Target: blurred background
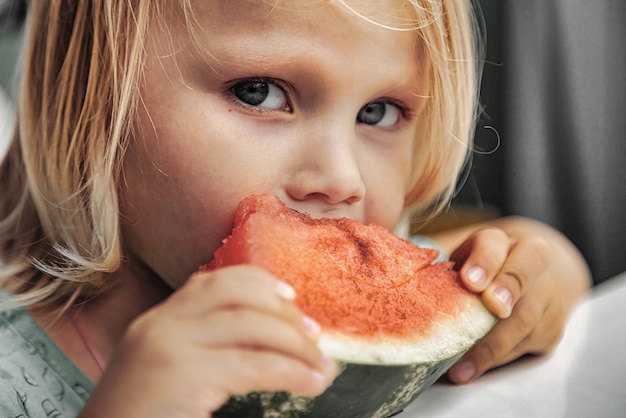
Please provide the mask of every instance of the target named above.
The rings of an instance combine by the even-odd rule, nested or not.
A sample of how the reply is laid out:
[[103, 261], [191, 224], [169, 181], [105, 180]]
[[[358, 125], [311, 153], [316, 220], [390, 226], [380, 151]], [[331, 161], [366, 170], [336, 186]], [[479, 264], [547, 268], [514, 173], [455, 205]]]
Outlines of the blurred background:
[[[458, 187], [459, 191], [449, 210], [421, 232], [501, 215], [522, 215], [541, 220], [559, 229], [579, 247], [589, 262], [596, 284], [626, 270], [626, 69], [626, 0], [474, 0], [475, 5], [481, 9], [486, 37], [486, 57], [481, 95], [484, 110], [477, 128], [474, 159]], [[15, 96], [15, 69], [28, 0], [0, 0], [0, 154], [6, 141], [12, 114], [12, 103]]]
[[4, 154], [8, 139], [11, 133], [14, 116], [13, 105], [15, 94], [15, 68], [19, 54], [19, 48], [22, 37], [22, 23], [26, 13], [27, 5], [26, 1], [0, 0], [0, 159]]
[[476, 151], [472, 164], [448, 213], [442, 216], [445, 225], [470, 219], [498, 215], [522, 215], [541, 220], [559, 229], [579, 247], [589, 262], [596, 284], [626, 270], [626, 69], [626, 0], [475, 0], [483, 15], [486, 32], [486, 57], [481, 95], [484, 110], [476, 134]]

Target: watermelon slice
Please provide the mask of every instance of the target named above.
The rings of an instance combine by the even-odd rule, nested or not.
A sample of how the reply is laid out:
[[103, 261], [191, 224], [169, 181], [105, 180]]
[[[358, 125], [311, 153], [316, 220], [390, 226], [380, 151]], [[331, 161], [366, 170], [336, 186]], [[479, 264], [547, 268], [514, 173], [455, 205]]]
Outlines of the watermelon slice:
[[350, 219], [316, 219], [288, 208], [273, 195], [253, 195], [244, 199], [237, 208], [232, 233], [215, 253], [212, 261], [199, 269], [210, 270], [235, 264], [255, 264], [263, 267], [292, 286], [297, 294], [296, 305], [321, 325], [323, 332], [319, 343], [322, 350], [340, 363], [341, 373], [325, 393], [315, 398], [309, 399], [285, 393], [256, 393], [231, 399], [214, 417], [387, 417], [396, 413], [439, 377], [463, 354], [492, 328], [496, 320], [477, 297], [464, 288], [451, 262], [434, 262], [438, 255], [437, 250], [418, 247], [377, 225], [365, 225]]

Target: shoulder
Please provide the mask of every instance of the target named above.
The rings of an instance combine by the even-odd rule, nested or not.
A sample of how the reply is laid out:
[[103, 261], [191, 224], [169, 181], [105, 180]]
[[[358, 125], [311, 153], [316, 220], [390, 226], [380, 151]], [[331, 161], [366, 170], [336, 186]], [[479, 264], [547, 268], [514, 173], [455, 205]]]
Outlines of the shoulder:
[[0, 314], [0, 417], [27, 417], [34, 416], [27, 405], [34, 401], [43, 402], [37, 395], [40, 391], [40, 385], [33, 376], [33, 371], [39, 368], [32, 354], [36, 352], [36, 348], [23, 339], [19, 331], [15, 326], [20, 323], [12, 323], [16, 315], [15, 311], [5, 311]]
[[18, 418], [29, 417], [33, 416], [29, 414], [26, 406], [26, 402], [28, 395], [12, 384], [13, 376], [4, 369], [0, 369], [0, 416], [8, 418]]
[[72, 417], [77, 415], [93, 389], [93, 385], [77, 372], [71, 362], [65, 357], [26, 311], [19, 310], [0, 312], [0, 417]]

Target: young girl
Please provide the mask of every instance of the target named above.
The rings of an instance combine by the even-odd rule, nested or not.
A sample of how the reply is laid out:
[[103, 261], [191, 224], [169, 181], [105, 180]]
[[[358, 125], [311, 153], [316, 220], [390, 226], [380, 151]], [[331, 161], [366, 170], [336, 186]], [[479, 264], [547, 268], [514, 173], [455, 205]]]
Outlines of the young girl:
[[[291, 207], [318, 217], [348, 217], [394, 229], [408, 211], [439, 210], [448, 201], [471, 144], [478, 76], [469, 0], [352, 0], [348, 1], [246, 0], [129, 0], [125, 1], [35, 0], [31, 3], [16, 134], [0, 170], [0, 277], [4, 293], [0, 343], [0, 415], [59, 416], [207, 417], [231, 395], [257, 390], [285, 390], [307, 395], [321, 394], [336, 374], [335, 365], [317, 349], [318, 326], [293, 306], [293, 290], [277, 278], [254, 266], [237, 266], [209, 273], [195, 273], [230, 232], [235, 205], [250, 193], [274, 193]], [[468, 382], [489, 369], [528, 353], [544, 353], [556, 345], [573, 304], [586, 290], [589, 278], [583, 259], [572, 245], [554, 230], [530, 220], [514, 218], [447, 232], [433, 238], [455, 259], [465, 282], [501, 320], [493, 331], [448, 373], [453, 382]]]

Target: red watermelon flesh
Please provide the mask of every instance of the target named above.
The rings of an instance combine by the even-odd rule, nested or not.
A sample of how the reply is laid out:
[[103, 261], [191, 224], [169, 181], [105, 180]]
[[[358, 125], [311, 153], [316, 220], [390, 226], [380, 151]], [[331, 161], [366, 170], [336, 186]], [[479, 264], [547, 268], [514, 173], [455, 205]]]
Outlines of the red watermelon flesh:
[[[274, 195], [253, 195], [244, 199], [237, 208], [232, 233], [215, 253], [213, 260], [200, 270], [208, 270], [238, 264], [257, 264], [291, 285], [297, 293], [296, 304], [303, 312], [316, 320], [325, 332], [320, 345], [331, 356], [359, 362], [412, 363], [418, 361], [431, 361], [433, 356], [444, 358], [468, 348], [493, 325], [494, 318], [484, 307], [478, 297], [464, 288], [451, 262], [433, 262], [439, 254], [435, 249], [417, 247], [412, 243], [395, 235], [385, 228], [373, 224], [365, 225], [347, 218], [330, 219], [326, 218], [316, 219], [288, 208]], [[433, 340], [424, 348], [410, 342]]]

